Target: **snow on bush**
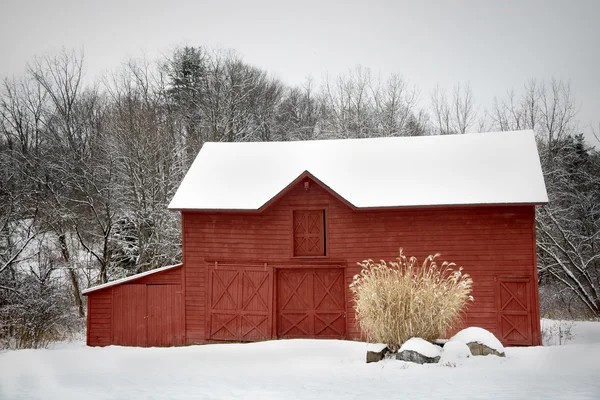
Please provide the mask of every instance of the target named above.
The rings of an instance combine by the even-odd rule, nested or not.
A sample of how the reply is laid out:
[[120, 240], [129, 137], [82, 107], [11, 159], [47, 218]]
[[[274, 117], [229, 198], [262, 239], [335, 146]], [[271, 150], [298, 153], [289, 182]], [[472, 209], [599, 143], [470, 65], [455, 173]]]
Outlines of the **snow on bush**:
[[454, 263], [444, 262], [439, 267], [435, 261], [439, 254], [427, 257], [419, 269], [416, 257], [406, 258], [401, 249], [397, 261], [376, 263], [371, 260], [366, 260], [360, 263], [362, 270], [360, 274], [355, 275], [350, 288], [354, 296], [356, 315], [361, 329], [366, 335], [368, 340], [374, 342], [387, 343], [391, 349], [396, 349], [409, 338], [416, 337], [432, 340], [442, 336], [459, 321], [460, 314], [467, 302], [474, 299], [470, 296], [473, 280], [460, 269], [456, 270]]
[[466, 344], [476, 342], [484, 345], [488, 347], [501, 353], [505, 351], [503, 346], [499, 340], [490, 332], [482, 328], [476, 327], [470, 327], [462, 330], [450, 339], [450, 341], [460, 341]]

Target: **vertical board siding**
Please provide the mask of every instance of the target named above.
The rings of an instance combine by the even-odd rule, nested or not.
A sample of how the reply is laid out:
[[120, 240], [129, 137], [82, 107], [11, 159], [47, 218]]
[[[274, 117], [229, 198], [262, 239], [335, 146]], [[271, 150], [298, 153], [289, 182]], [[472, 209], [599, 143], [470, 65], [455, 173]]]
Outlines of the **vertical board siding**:
[[[132, 281], [90, 293], [88, 299], [87, 345], [92, 346], [104, 346], [115, 344], [134, 346], [143, 346], [148, 345], [155, 346], [180, 345], [185, 343], [184, 332], [184, 314], [182, 287], [183, 267], [160, 272]], [[158, 327], [165, 330], [155, 342], [148, 341], [148, 329], [147, 325], [148, 307], [160, 306], [163, 314], [157, 314], [164, 320], [156, 325], [166, 324], [168, 328]], [[148, 298], [146, 285], [158, 285], [162, 289], [155, 289], [156, 294]], [[170, 338], [167, 345], [165, 337]]]
[[[185, 319], [187, 343], [204, 343], [207, 339], [207, 266], [215, 262], [255, 262], [276, 266], [292, 262], [309, 263], [310, 259], [292, 258], [292, 210], [326, 208], [327, 259], [347, 267], [345, 273], [346, 303], [346, 338], [361, 338], [348, 288], [354, 275], [361, 272], [357, 262], [370, 258], [392, 260], [398, 255], [399, 246], [403, 248], [405, 255], [418, 257], [420, 262], [430, 254], [441, 253], [440, 262], [446, 260], [455, 262], [474, 278], [473, 293], [475, 301], [469, 306], [462, 325], [481, 326], [500, 336], [499, 318], [496, 301], [498, 276], [519, 276], [533, 279], [529, 290], [535, 289], [535, 258], [534, 205], [518, 206], [439, 207], [387, 210], [352, 210], [317, 184], [313, 184], [305, 191], [302, 182], [261, 213], [210, 213], [186, 211], [182, 213], [184, 246], [185, 300]], [[534, 317], [531, 326], [532, 342], [522, 344], [539, 344], [539, 325]]]
[[112, 344], [112, 290], [110, 288], [93, 293], [88, 296], [88, 312], [87, 335], [87, 346], [106, 346]]
[[140, 284], [126, 284], [113, 287], [113, 333], [112, 344], [126, 346], [147, 346], [147, 341], [146, 327], [147, 309], [146, 285]]
[[167, 346], [184, 345], [184, 339], [182, 291], [181, 285], [147, 285], [147, 303], [148, 308], [147, 315], [147, 346]]

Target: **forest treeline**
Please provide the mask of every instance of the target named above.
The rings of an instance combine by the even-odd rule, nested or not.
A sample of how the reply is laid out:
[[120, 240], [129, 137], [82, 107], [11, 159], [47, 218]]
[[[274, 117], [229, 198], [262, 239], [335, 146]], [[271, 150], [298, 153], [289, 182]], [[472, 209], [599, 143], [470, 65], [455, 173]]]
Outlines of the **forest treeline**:
[[543, 307], [552, 312], [564, 307], [577, 316], [600, 316], [600, 155], [581, 134], [575, 102], [568, 82], [530, 80], [496, 97], [490, 110], [481, 110], [468, 83], [447, 90], [439, 87], [424, 96], [410, 81], [397, 74], [382, 77], [361, 66], [339, 76], [324, 78], [318, 86], [308, 79], [300, 86], [290, 86], [245, 61], [233, 51], [217, 51], [199, 47], [184, 47], [159, 60], [131, 60], [96, 82], [86, 81], [83, 54], [67, 51], [34, 59], [21, 76], [3, 78], [0, 90], [0, 346], [38, 347], [77, 331], [86, 310], [81, 291], [87, 287], [177, 262], [181, 259], [180, 215], [167, 211], [167, 205], [202, 144], [208, 141], [279, 141], [454, 134], [476, 131], [535, 129], [551, 203], [537, 209], [538, 259]]

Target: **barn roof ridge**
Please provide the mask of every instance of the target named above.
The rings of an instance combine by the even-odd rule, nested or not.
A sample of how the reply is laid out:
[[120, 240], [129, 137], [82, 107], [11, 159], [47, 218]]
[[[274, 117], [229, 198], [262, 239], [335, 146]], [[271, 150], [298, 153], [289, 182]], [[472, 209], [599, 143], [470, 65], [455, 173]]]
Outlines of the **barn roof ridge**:
[[353, 209], [502, 204], [546, 204], [548, 199], [533, 130], [519, 131], [437, 136], [322, 140], [287, 142], [265, 142], [205, 143], [183, 180], [169, 206], [170, 210], [235, 211], [261, 211], [270, 205], [305, 174]]

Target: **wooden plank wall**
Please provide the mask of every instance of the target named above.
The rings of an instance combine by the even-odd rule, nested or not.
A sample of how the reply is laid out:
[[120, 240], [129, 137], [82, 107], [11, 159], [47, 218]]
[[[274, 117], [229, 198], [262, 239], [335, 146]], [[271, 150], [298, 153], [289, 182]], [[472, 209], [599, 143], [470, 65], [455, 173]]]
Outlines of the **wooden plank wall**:
[[[346, 285], [350, 284], [353, 276], [361, 270], [356, 263], [366, 258], [392, 260], [397, 256], [399, 247], [403, 247], [405, 255], [416, 256], [421, 263], [427, 255], [437, 252], [443, 254], [439, 260], [454, 261], [473, 277], [475, 302], [469, 307], [464, 323], [470, 326], [475, 325], [497, 332], [498, 320], [495, 300], [496, 280], [498, 276], [513, 275], [535, 277], [534, 206], [452, 207], [367, 211], [353, 211], [313, 181], [307, 191], [302, 182], [262, 213], [212, 213], [182, 212], [185, 273], [186, 335], [188, 343], [203, 343], [206, 338], [205, 333], [207, 263], [222, 262], [258, 262], [273, 265], [289, 263], [309, 263], [310, 259], [292, 258], [292, 209], [326, 208], [327, 228], [327, 261], [346, 264]], [[360, 338], [360, 332], [356, 324], [352, 302], [348, 294], [347, 309], [347, 338]], [[539, 323], [533, 325], [534, 338], [539, 336]], [[537, 291], [536, 278], [531, 289]]]
[[180, 345], [184, 344], [183, 311], [181, 285], [170, 284], [162, 285], [146, 285], [148, 306], [147, 317], [147, 346], [167, 346]]
[[88, 308], [87, 331], [87, 345], [92, 346], [106, 346], [111, 344], [112, 332], [112, 289], [105, 289], [92, 294], [88, 296]]
[[[182, 297], [182, 274], [183, 268], [179, 267], [160, 272], [90, 293], [88, 295], [87, 345], [92, 346], [104, 346], [113, 344], [136, 345], [146, 345], [142, 334], [135, 335], [122, 330], [126, 328], [123, 324], [134, 325], [138, 323], [128, 319], [136, 319], [143, 311], [145, 317], [145, 312], [141, 308], [146, 307], [146, 285], [168, 285], [169, 289], [164, 289], [175, 294], [164, 301], [171, 303], [168, 307], [174, 307], [182, 310], [173, 317], [165, 316], [165, 318], [178, 318], [178, 329], [184, 333], [183, 323], [184, 325]], [[186, 340], [181, 332], [174, 340], [174, 344], [183, 344]], [[134, 290], [133, 286], [145, 289]]]
[[146, 324], [147, 308], [146, 285], [140, 284], [124, 284], [113, 287], [113, 329], [112, 344], [126, 346], [141, 346], [143, 347], [147, 345], [147, 335]]

